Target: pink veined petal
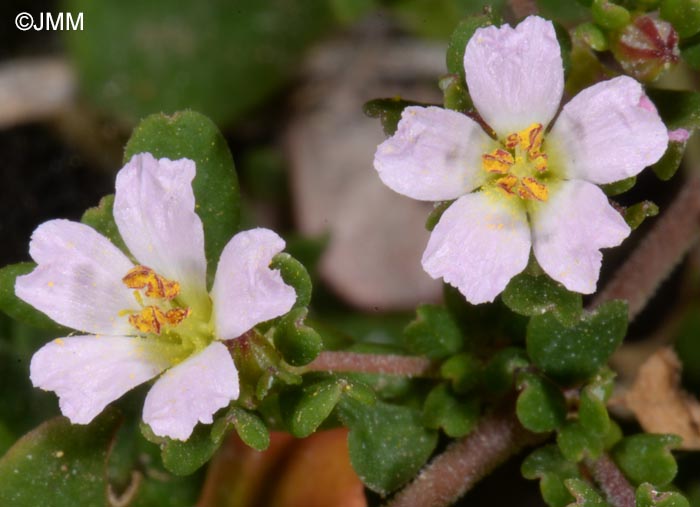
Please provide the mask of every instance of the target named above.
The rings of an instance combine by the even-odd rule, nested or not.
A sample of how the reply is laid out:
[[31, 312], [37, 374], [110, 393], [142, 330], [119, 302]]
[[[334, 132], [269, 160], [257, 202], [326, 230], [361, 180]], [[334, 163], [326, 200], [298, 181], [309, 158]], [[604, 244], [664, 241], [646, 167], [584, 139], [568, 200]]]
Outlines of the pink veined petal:
[[562, 164], [567, 178], [585, 180], [599, 184], [611, 183], [636, 175], [643, 169], [659, 160], [664, 153], [668, 143], [668, 132], [656, 110], [646, 104], [647, 99], [640, 84], [630, 77], [622, 76], [592, 86], [582, 91], [566, 104], [546, 140], [546, 144], [551, 142]]
[[454, 199], [471, 191], [482, 184], [485, 175], [481, 168], [481, 155], [489, 151], [489, 147], [494, 143], [478, 124], [464, 114], [436, 107], [407, 107], [403, 112], [396, 133], [378, 147], [374, 160], [374, 166], [383, 182], [394, 191], [415, 199], [433, 201]]
[[431, 235], [422, 260], [423, 268], [433, 278], [439, 278], [459, 289], [469, 302], [476, 304], [492, 301], [506, 286], [511, 278], [523, 270], [527, 265], [531, 243], [530, 232], [525, 211], [511, 204], [506, 196], [483, 192], [477, 192], [461, 197], [446, 210]]
[[224, 248], [218, 266], [211, 294], [213, 304], [217, 338], [224, 340], [236, 338], [257, 324], [284, 314], [290, 310], [296, 301], [296, 294], [293, 288], [284, 283], [279, 271], [269, 267], [273, 257], [284, 249], [285, 243], [277, 234], [270, 230], [262, 228], [237, 233]]
[[226, 346], [220, 342], [214, 342], [202, 351], [167, 371], [162, 377], [158, 379], [147, 395], [144, 406], [143, 419], [157, 435], [185, 441], [191, 434], [197, 422], [212, 423], [214, 413], [238, 397], [239, 385], [237, 370]]
[[59, 324], [88, 333], [115, 335], [129, 334], [132, 330], [125, 315], [120, 316], [121, 311], [138, 306], [129, 289], [120, 280], [133, 266], [132, 262], [106, 238], [87, 225], [66, 220], [52, 220], [41, 225], [34, 231], [30, 244], [30, 255], [39, 264], [31, 273], [17, 278], [14, 291], [18, 297], [47, 315]]
[[30, 367], [30, 377], [34, 386], [49, 391], [53, 391], [58, 395], [61, 412], [74, 423], [87, 424], [103, 410], [105, 406], [136, 386], [154, 377], [170, 365], [151, 349], [148, 342], [140, 338], [116, 336], [73, 336], [55, 340], [45, 345], [33, 355]]
[[204, 247], [204, 234], [201, 220], [195, 212], [195, 201], [192, 184], [196, 171], [195, 163], [187, 158], [174, 161], [164, 158], [157, 161], [150, 153], [143, 153], [134, 156], [119, 172], [116, 179], [116, 192], [114, 206], [114, 217], [120, 232], [131, 253], [140, 263], [153, 269], [162, 276], [180, 282], [183, 292], [183, 297], [187, 300], [189, 294], [199, 297], [206, 293], [206, 261]]
[[499, 27], [492, 26], [478, 29], [469, 41], [465, 50], [464, 63], [468, 88], [476, 108], [487, 123], [493, 128], [500, 138], [528, 127], [533, 123], [541, 123], [546, 127], [554, 116], [559, 106], [563, 91], [564, 76], [560, 49], [552, 22], [531, 15], [514, 28], [507, 25]]
[[540, 265], [546, 273], [572, 291], [589, 294], [595, 291], [602, 260], [600, 249], [617, 246], [629, 235], [630, 229], [620, 214], [611, 207], [605, 194], [593, 184], [579, 180], [563, 181], [560, 187], [550, 194], [550, 199], [541, 205], [532, 216], [534, 253]]

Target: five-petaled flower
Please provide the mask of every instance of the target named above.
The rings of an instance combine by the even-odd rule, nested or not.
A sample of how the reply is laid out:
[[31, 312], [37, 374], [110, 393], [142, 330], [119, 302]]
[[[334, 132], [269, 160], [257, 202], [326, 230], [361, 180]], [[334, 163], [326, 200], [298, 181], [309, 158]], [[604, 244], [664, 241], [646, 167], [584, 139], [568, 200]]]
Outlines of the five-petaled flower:
[[595, 84], [579, 93], [562, 108], [550, 131], [547, 127], [557, 113], [563, 92], [564, 78], [560, 49], [552, 23], [538, 17], [529, 17], [517, 26], [479, 28], [467, 44], [464, 59], [467, 85], [475, 107], [495, 135], [490, 135], [467, 115], [435, 107], [408, 107], [404, 111], [396, 133], [377, 148], [374, 164], [383, 182], [397, 192], [418, 200], [439, 201], [457, 200], [443, 213], [429, 240], [421, 263], [428, 274], [457, 287], [471, 303], [491, 302], [528, 263], [530, 248], [546, 273], [572, 291], [591, 294], [595, 290], [602, 258], [600, 249], [619, 245], [631, 230], [596, 184], [606, 184], [634, 176], [663, 155], [668, 143], [667, 130], [637, 81], [624, 76]]
[[85, 224], [55, 219], [37, 227], [30, 242], [30, 255], [39, 265], [29, 274], [17, 278], [15, 289], [17, 296], [63, 325], [88, 334], [59, 338], [42, 347], [32, 358], [30, 370], [33, 385], [58, 393], [62, 413], [75, 423], [89, 423], [105, 406], [132, 388], [161, 374], [144, 399], [143, 419], [157, 435], [186, 440], [198, 421], [211, 424], [213, 413], [239, 396], [238, 373], [228, 349], [221, 340], [235, 339], [259, 323], [289, 312], [296, 300], [295, 290], [284, 283], [278, 270], [269, 269], [272, 258], [284, 248], [284, 241], [271, 230], [257, 229], [237, 233], [223, 249], [210, 294], [207, 289], [203, 224], [196, 212], [192, 184], [196, 171], [193, 160], [157, 160], [147, 153], [134, 156], [117, 175], [113, 214], [120, 233], [135, 262], [106, 238]]

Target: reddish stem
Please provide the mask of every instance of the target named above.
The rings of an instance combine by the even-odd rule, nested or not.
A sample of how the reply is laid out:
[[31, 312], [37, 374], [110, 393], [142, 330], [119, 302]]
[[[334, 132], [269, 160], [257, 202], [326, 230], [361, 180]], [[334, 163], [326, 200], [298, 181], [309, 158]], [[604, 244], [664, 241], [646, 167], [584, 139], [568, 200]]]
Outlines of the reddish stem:
[[304, 371], [349, 372], [355, 372], [397, 375], [409, 377], [421, 377], [432, 376], [434, 368], [433, 364], [429, 359], [424, 357], [393, 355], [369, 354], [340, 351], [327, 351], [321, 353], [314, 361], [304, 367]]
[[612, 459], [606, 454], [604, 454], [595, 461], [591, 460], [586, 461], [586, 466], [592, 474], [593, 478], [605, 495], [608, 502], [614, 507], [635, 507], [635, 493], [634, 489]]

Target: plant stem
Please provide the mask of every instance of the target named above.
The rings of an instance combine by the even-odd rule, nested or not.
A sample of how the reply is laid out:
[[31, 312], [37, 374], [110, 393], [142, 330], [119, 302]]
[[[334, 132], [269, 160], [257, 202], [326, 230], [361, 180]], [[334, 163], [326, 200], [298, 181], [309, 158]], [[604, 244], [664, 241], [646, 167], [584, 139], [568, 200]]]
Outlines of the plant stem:
[[607, 501], [614, 507], [635, 507], [635, 494], [634, 489], [612, 459], [606, 454], [604, 454], [596, 460], [586, 460], [585, 464], [591, 473], [595, 481], [606, 496]]
[[535, 435], [520, 425], [511, 406], [506, 410], [486, 415], [471, 434], [450, 444], [445, 451], [428, 464], [415, 479], [388, 502], [387, 507], [441, 507], [450, 505], [463, 495], [480, 480], [503, 463], [526, 447], [542, 441], [548, 434]]
[[614, 277], [595, 298], [591, 306], [595, 307], [604, 302], [615, 299], [623, 299], [629, 303], [629, 321], [633, 320], [649, 301], [660, 285], [697, 241], [700, 231], [700, 176], [691, 176], [680, 193], [633, 253], [617, 272]]
[[397, 375], [409, 377], [426, 377], [433, 376], [434, 365], [428, 358], [424, 357], [359, 353], [340, 351], [327, 351], [321, 353], [314, 361], [304, 367], [302, 371], [347, 372], [355, 372]]

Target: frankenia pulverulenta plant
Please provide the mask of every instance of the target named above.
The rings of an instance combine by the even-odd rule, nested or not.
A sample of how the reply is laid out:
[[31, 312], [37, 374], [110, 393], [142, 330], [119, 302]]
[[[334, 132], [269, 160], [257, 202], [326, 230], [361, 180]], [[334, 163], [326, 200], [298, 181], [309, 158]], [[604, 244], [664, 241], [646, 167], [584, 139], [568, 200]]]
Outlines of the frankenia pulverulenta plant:
[[667, 129], [639, 83], [626, 75], [598, 83], [580, 92], [558, 112], [564, 88], [564, 73], [560, 48], [552, 23], [533, 15], [516, 26], [478, 28], [465, 47], [464, 66], [468, 91], [480, 116], [476, 118], [438, 107], [407, 107], [403, 111], [396, 133], [377, 148], [374, 164], [383, 182], [395, 191], [415, 199], [430, 201], [454, 201], [444, 212], [432, 232], [421, 263], [427, 273], [456, 287], [473, 304], [492, 301], [506, 286], [510, 280], [527, 266], [531, 251], [545, 273], [571, 291], [587, 294], [595, 292], [602, 256], [599, 249], [618, 246], [631, 230], [598, 186], [633, 177], [663, 156], [669, 140]]
[[130, 256], [86, 224], [56, 219], [40, 225], [31, 236], [30, 254], [38, 266], [29, 274], [17, 278], [15, 288], [17, 296], [62, 325], [86, 334], [56, 338], [34, 354], [30, 369], [34, 386], [57, 393], [62, 413], [74, 423], [88, 424], [111, 402], [136, 386], [157, 377], [144, 402], [143, 419], [156, 435], [186, 441], [198, 422], [211, 423], [213, 414], [239, 396], [239, 377], [227, 344], [260, 323], [288, 313], [296, 301], [296, 291], [284, 282], [278, 270], [269, 268], [273, 257], [284, 249], [285, 243], [275, 232], [260, 228], [236, 233], [222, 251], [211, 291], [207, 292], [203, 225], [196, 211], [192, 183], [197, 171], [193, 160], [155, 159], [150, 153], [136, 154], [117, 174], [113, 214]]

